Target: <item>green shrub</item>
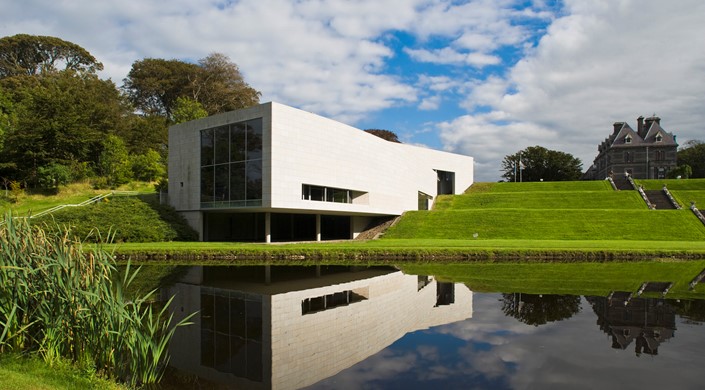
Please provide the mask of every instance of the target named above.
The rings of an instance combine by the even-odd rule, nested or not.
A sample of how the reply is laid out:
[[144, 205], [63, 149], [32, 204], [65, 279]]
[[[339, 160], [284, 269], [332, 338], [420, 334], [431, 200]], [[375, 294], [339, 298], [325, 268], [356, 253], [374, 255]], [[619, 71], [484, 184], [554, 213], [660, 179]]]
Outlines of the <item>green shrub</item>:
[[67, 166], [56, 163], [52, 163], [43, 167], [39, 167], [37, 171], [37, 177], [40, 188], [50, 190], [56, 190], [61, 185], [65, 185], [69, 183], [71, 179], [71, 172]]

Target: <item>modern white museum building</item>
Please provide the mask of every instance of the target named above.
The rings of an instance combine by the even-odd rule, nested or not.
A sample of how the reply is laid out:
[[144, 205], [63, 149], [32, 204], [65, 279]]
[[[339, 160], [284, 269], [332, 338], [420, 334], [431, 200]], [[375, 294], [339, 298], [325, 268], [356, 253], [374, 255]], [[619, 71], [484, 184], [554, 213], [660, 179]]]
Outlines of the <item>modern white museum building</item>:
[[438, 195], [463, 193], [473, 182], [473, 157], [388, 141], [358, 129], [318, 115], [277, 103], [265, 103], [250, 108], [224, 113], [172, 126], [169, 130], [169, 203], [183, 215], [204, 241], [293, 241], [343, 239], [354, 238], [378, 218], [400, 215], [406, 211], [430, 208]]

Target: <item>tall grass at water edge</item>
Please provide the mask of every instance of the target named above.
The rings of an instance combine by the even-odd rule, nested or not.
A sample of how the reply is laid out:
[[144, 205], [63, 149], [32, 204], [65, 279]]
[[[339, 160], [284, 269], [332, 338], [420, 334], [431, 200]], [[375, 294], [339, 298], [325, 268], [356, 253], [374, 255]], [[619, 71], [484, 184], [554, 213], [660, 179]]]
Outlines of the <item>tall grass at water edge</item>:
[[190, 317], [172, 325], [172, 317], [167, 314], [171, 299], [159, 309], [149, 300], [153, 292], [135, 297], [127, 297], [124, 292], [139, 271], [128, 267], [120, 279], [113, 254], [98, 246], [89, 251], [66, 230], [51, 232], [29, 224], [26, 219], [15, 219], [5, 215], [6, 224], [0, 226], [0, 352], [36, 353], [50, 365], [62, 359], [67, 359], [82, 367], [133, 386], [159, 382], [168, 361], [167, 346], [176, 328], [187, 324]]

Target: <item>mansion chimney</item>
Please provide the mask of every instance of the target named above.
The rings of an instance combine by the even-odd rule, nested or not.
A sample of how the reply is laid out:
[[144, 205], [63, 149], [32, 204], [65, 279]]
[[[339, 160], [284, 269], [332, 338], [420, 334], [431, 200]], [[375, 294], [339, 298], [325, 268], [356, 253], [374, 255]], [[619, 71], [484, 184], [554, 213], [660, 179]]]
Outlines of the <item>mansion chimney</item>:
[[637, 132], [640, 137], [644, 138], [645, 134], [644, 133], [644, 118], [643, 116], [639, 116], [637, 119]]
[[656, 122], [656, 124], [660, 125], [660, 117], [654, 115], [645, 119], [645, 131], [648, 131], [654, 122]]

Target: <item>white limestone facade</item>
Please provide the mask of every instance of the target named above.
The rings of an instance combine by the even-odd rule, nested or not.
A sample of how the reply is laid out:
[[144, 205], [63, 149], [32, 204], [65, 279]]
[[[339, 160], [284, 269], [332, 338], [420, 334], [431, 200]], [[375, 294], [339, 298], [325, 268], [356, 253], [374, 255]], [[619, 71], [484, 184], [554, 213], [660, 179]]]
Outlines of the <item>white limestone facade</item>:
[[[387, 141], [345, 124], [314, 114], [277, 103], [266, 103], [254, 107], [221, 114], [173, 126], [169, 130], [169, 201], [199, 232], [203, 240], [237, 240], [239, 236], [266, 241], [298, 236], [281, 228], [290, 220], [295, 224], [310, 225], [304, 238], [315, 240], [325, 239], [328, 233], [334, 238], [352, 238], [365, 228], [371, 217], [399, 215], [406, 211], [429, 207], [439, 194], [464, 192], [473, 182], [473, 157]], [[235, 126], [247, 122], [261, 127], [258, 134], [247, 139], [247, 157], [235, 156]], [[209, 129], [227, 129], [230, 125], [230, 139], [215, 136], [215, 161], [206, 161], [201, 154], [213, 152], [204, 146], [205, 132]], [[232, 224], [233, 217], [237, 222], [262, 225], [257, 232], [223, 232], [224, 226]], [[248, 158], [247, 169], [237, 158]], [[220, 147], [230, 141], [230, 151]], [[219, 157], [218, 152], [231, 158]], [[244, 183], [239, 175], [246, 175]]]

